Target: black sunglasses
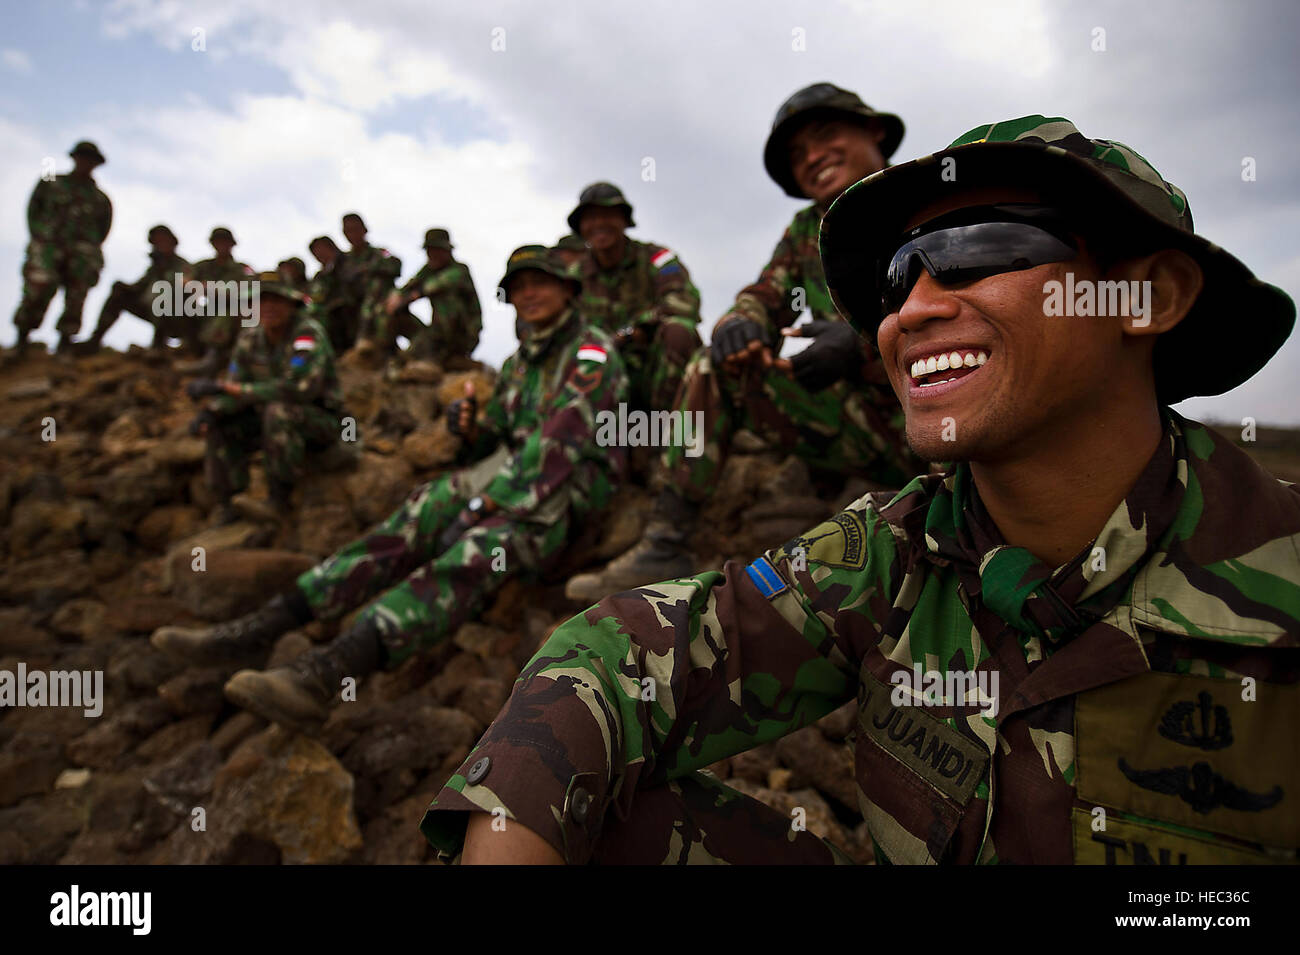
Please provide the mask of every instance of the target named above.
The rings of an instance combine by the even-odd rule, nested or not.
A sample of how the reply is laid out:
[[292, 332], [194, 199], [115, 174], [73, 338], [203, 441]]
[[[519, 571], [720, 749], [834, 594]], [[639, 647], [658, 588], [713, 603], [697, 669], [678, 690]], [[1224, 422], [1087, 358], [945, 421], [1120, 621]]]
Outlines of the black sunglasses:
[[1076, 257], [1080, 247], [1066, 224], [1065, 215], [1053, 207], [1025, 204], [1009, 204], [996, 206], [969, 208], [938, 218], [909, 231], [891, 257], [878, 263], [881, 294], [881, 319], [900, 310], [924, 268], [932, 278], [944, 285], [956, 285], [1007, 272], [1023, 270], [1049, 263], [1069, 261]]

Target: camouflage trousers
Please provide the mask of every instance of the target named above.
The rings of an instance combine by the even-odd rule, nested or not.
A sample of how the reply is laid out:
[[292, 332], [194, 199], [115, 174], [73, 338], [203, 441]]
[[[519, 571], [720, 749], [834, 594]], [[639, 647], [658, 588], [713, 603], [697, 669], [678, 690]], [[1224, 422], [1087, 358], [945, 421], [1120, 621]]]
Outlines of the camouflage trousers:
[[379, 632], [385, 651], [384, 667], [393, 668], [412, 655], [433, 646], [479, 612], [493, 593], [518, 573], [541, 571], [558, 559], [568, 539], [571, 517], [566, 494], [560, 492], [526, 521], [497, 512], [465, 530], [449, 548], [440, 552], [437, 543], [475, 494], [481, 492], [508, 457], [508, 448], [473, 467], [452, 472], [415, 489], [401, 506], [384, 521], [298, 578], [297, 585], [318, 619], [337, 619], [365, 604], [357, 620], [370, 619]]
[[51, 243], [34, 241], [28, 244], [26, 259], [22, 270], [23, 280], [22, 298], [14, 317], [14, 325], [20, 332], [38, 329], [55, 294], [62, 287], [64, 294], [64, 307], [56, 327], [61, 336], [75, 336], [80, 330], [85, 300], [89, 290], [97, 284], [103, 262], [102, 255], [96, 246], [93, 251], [61, 248]]
[[95, 339], [99, 340], [110, 330], [124, 311], [146, 321], [154, 327], [152, 346], [156, 348], [164, 346], [169, 338], [181, 339], [189, 350], [197, 354], [202, 351], [201, 320], [195, 316], [157, 316], [153, 310], [153, 300], [148, 294], [138, 295], [127, 283], [115, 282], [108, 298], [102, 307], [94, 332]]
[[687, 320], [669, 317], [659, 323], [651, 340], [645, 345], [627, 344], [619, 347], [619, 352], [625, 363], [629, 382], [629, 403], [632, 408], [644, 410], [667, 410], [672, 408], [692, 356], [701, 346], [701, 340], [696, 326]]
[[395, 350], [398, 335], [413, 341], [427, 328], [407, 307], [399, 308], [390, 316], [385, 307], [386, 296], [393, 289], [386, 289], [380, 297], [368, 299], [362, 303], [358, 315], [359, 328], [356, 338], [372, 340], [382, 351], [391, 352]]
[[709, 774], [698, 771], [668, 783], [637, 791], [625, 819], [610, 809], [590, 861], [604, 865], [765, 864], [800, 865], [852, 864], [852, 860], [836, 847], [806, 830], [795, 828], [796, 820], [749, 796], [732, 789]]
[[736, 431], [745, 427], [779, 450], [797, 455], [818, 471], [859, 476], [888, 487], [899, 487], [928, 467], [911, 453], [904, 439], [902, 410], [888, 384], [839, 382], [819, 392], [810, 392], [781, 372], [751, 370], [738, 377], [714, 372], [707, 349], [701, 349], [688, 365], [675, 406], [694, 418], [695, 412], [703, 412], [703, 447], [698, 457], [687, 456], [681, 444], [667, 446], [653, 480], [656, 489], [671, 486], [690, 502], [703, 503], [717, 482]]
[[469, 358], [477, 343], [477, 335], [471, 334], [472, 329], [439, 320], [436, 315], [432, 325], [426, 326], [417, 320], [420, 329], [413, 335], [408, 332], [399, 332], [407, 337], [410, 342], [408, 357], [431, 360], [443, 365], [450, 358]]
[[301, 475], [308, 451], [326, 447], [339, 441], [341, 430], [339, 414], [316, 406], [284, 402], [271, 402], [221, 417], [208, 429], [205, 474], [210, 487], [220, 500], [228, 500], [232, 494], [245, 490], [249, 484], [249, 456], [258, 448], [262, 449], [268, 482], [273, 486], [291, 487]]

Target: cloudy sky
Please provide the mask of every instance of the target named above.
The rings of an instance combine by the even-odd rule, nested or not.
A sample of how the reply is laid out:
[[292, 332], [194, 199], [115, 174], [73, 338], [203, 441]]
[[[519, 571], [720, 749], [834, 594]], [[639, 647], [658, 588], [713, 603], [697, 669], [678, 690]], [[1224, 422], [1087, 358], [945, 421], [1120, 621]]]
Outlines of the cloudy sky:
[[[1300, 10], [1293, 2], [1165, 0], [1111, 3], [824, 0], [820, 2], [469, 2], [373, 0], [175, 2], [52, 0], [3, 6], [0, 25], [0, 342], [11, 343], [26, 231], [24, 207], [46, 156], [67, 168], [66, 151], [80, 138], [94, 139], [110, 160], [96, 175], [116, 209], [104, 274], [87, 301], [87, 334], [113, 278], [134, 279], [147, 267], [146, 230], [156, 221], [169, 223], [191, 261], [210, 255], [205, 238], [213, 224], [229, 224], [240, 241], [236, 254], [260, 270], [291, 254], [312, 262], [304, 244], [317, 233], [339, 235], [339, 216], [354, 208], [365, 216], [372, 241], [402, 258], [405, 278], [418, 267], [424, 229], [446, 225], [485, 302], [485, 333], [476, 357], [497, 364], [514, 348], [512, 311], [491, 299], [507, 254], [518, 244], [555, 241], [582, 186], [599, 178], [620, 183], [636, 208], [637, 236], [674, 247], [702, 290], [706, 328], [725, 311], [736, 290], [754, 279], [798, 205], [766, 178], [760, 153], [775, 107], [796, 88], [825, 79], [856, 90], [873, 106], [902, 114], [908, 128], [895, 162], [930, 153], [977, 124], [1032, 113], [1069, 116], [1086, 134], [1128, 142], [1188, 193], [1199, 231], [1234, 253], [1264, 278], [1300, 298], [1300, 137], [1295, 46]], [[1259, 376], [1228, 395], [1183, 403], [1184, 413], [1216, 420], [1300, 424], [1299, 334]], [[107, 341], [117, 347], [149, 340], [149, 326], [125, 315]], [[1251, 315], [1224, 315], [1224, 334], [1249, 334]], [[37, 338], [52, 340], [57, 301]], [[1255, 181], [1242, 181], [1244, 158], [1254, 159]]]

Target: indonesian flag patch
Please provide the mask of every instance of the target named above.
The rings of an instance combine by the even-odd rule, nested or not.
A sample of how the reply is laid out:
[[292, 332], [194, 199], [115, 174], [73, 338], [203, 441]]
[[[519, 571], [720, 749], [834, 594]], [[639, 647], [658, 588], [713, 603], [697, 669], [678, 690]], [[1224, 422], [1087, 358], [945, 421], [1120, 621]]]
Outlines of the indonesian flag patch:
[[676, 258], [675, 252], [665, 248], [651, 258], [651, 263], [657, 269], [661, 269]]
[[576, 355], [577, 360], [582, 361], [593, 361], [601, 363], [606, 363], [607, 359], [607, 353], [605, 349], [596, 345], [588, 344], [579, 348]]
[[315, 346], [315, 339], [309, 336], [300, 336], [293, 339], [293, 350], [299, 351], [312, 350]]

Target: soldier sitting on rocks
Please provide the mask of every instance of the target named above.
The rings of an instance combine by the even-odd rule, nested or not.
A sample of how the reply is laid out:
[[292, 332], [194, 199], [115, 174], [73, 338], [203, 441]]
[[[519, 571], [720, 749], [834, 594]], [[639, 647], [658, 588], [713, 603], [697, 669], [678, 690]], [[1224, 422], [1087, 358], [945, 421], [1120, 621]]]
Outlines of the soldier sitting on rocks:
[[[197, 356], [203, 350], [198, 317], [174, 313], [175, 294], [172, 290], [177, 284], [183, 289], [192, 276], [192, 265], [176, 253], [178, 239], [168, 226], [160, 224], [152, 227], [148, 233], [151, 264], [142, 277], [132, 283], [114, 282], [109, 296], [103, 305], [92, 336], [79, 344], [77, 350], [84, 354], [93, 354], [101, 348], [103, 339], [124, 310], [154, 326], [151, 348], [158, 349], [165, 347], [168, 338], [182, 339], [190, 353]], [[167, 300], [161, 314], [157, 314], [154, 306], [159, 295], [165, 295]], [[156, 282], [166, 283], [168, 290], [157, 294], [154, 288]]]
[[241, 327], [241, 317], [234, 306], [240, 299], [238, 284], [250, 281], [256, 277], [252, 267], [233, 258], [233, 249], [237, 243], [231, 229], [219, 225], [210, 232], [209, 241], [216, 254], [211, 258], [194, 263], [191, 279], [200, 283], [228, 283], [233, 294], [225, 295], [223, 313], [215, 314], [209, 301], [205, 299], [206, 311], [201, 320], [200, 336], [207, 350], [204, 357], [195, 362], [177, 363], [176, 368], [180, 374], [214, 375], [225, 368], [229, 361], [230, 354]]
[[310, 301], [309, 312], [326, 330], [335, 354], [342, 355], [355, 344], [359, 318], [359, 303], [352, 295], [352, 291], [343, 281], [344, 254], [330, 236], [318, 236], [309, 242], [309, 250], [321, 266], [310, 281], [307, 292]]
[[971, 129], [942, 152], [874, 174], [848, 189], [825, 214], [819, 242], [829, 288], [852, 327], [877, 345], [917, 453], [958, 463], [891, 492], [870, 492], [829, 521], [750, 563], [613, 595], [558, 628], [524, 669], [507, 704], [426, 814], [421, 829], [440, 850], [469, 862], [833, 862], [829, 846], [783, 815], [699, 773], [704, 766], [789, 734], [856, 698], [855, 782], [878, 860], [899, 863], [1296, 863], [1300, 843], [1300, 490], [1271, 476], [1229, 439], [1170, 410], [1175, 401], [1229, 391], [1259, 372], [1295, 326], [1295, 303], [1218, 246], [1194, 234], [1186, 196], [1125, 144], [1086, 137], [1067, 119], [1030, 116]]
[[289, 592], [243, 618], [201, 630], [164, 627], [152, 635], [154, 646], [194, 661], [214, 664], [242, 660], [314, 618], [336, 620], [361, 607], [354, 623], [330, 644], [307, 651], [289, 665], [266, 671], [241, 670], [224, 687], [228, 699], [273, 721], [309, 732], [320, 726], [345, 677], [359, 678], [380, 666], [391, 668], [450, 635], [514, 574], [552, 567], [584, 523], [606, 507], [626, 465], [623, 450], [598, 446], [596, 415], [613, 411], [627, 397], [624, 369], [609, 337], [589, 325], [573, 303], [579, 286], [550, 249], [527, 245], [512, 253], [500, 285], [531, 333], [506, 363], [481, 415], [472, 392], [448, 406], [448, 425], [464, 439], [463, 459], [478, 462], [418, 487], [392, 516], [303, 575]]
[[[445, 368], [454, 369], [469, 367], [471, 355], [478, 345], [481, 328], [481, 306], [468, 267], [454, 258], [447, 229], [434, 228], [427, 231], [424, 242], [427, 261], [401, 288], [390, 293], [384, 307], [395, 333], [403, 335], [411, 342], [406, 357], [432, 359]], [[431, 322], [427, 327], [409, 312], [408, 306], [421, 298], [429, 298], [432, 314]]]
[[[574, 601], [591, 602], [606, 594], [657, 580], [691, 573], [697, 564], [688, 550], [689, 535], [720, 476], [736, 432], [746, 429], [780, 451], [794, 454], [821, 475], [857, 475], [879, 487], [898, 487], [924, 465], [906, 449], [900, 408], [873, 348], [855, 335], [832, 305], [817, 250], [818, 229], [826, 209], [847, 186], [883, 168], [903, 137], [904, 125], [896, 115], [874, 111], [853, 92], [820, 82], [795, 93], [778, 110], [763, 153], [767, 172], [788, 196], [812, 201], [794, 216], [755, 283], [739, 291], [732, 309], [713, 326], [711, 346], [696, 353], [687, 366], [674, 404], [690, 421], [703, 420], [703, 452], [692, 458], [680, 444], [665, 448], [650, 478], [657, 499], [641, 540], [600, 572], [574, 576], [565, 593]], [[789, 360], [778, 357], [783, 334], [813, 337], [812, 344]], [[796, 329], [792, 326], [806, 307], [814, 320]]]
[[[261, 273], [258, 323], [240, 333], [224, 380], [198, 379], [186, 389], [194, 399], [209, 399], [194, 424], [194, 431], [207, 437], [206, 477], [219, 502], [218, 523], [230, 523], [241, 513], [256, 520], [278, 522], [288, 515], [293, 487], [302, 474], [308, 450], [320, 451], [340, 442], [344, 434], [342, 389], [335, 369], [333, 351], [323, 328], [302, 309], [306, 296], [279, 281], [278, 272]], [[248, 455], [258, 447], [263, 451], [270, 498], [264, 502], [242, 493], [249, 485]]]

